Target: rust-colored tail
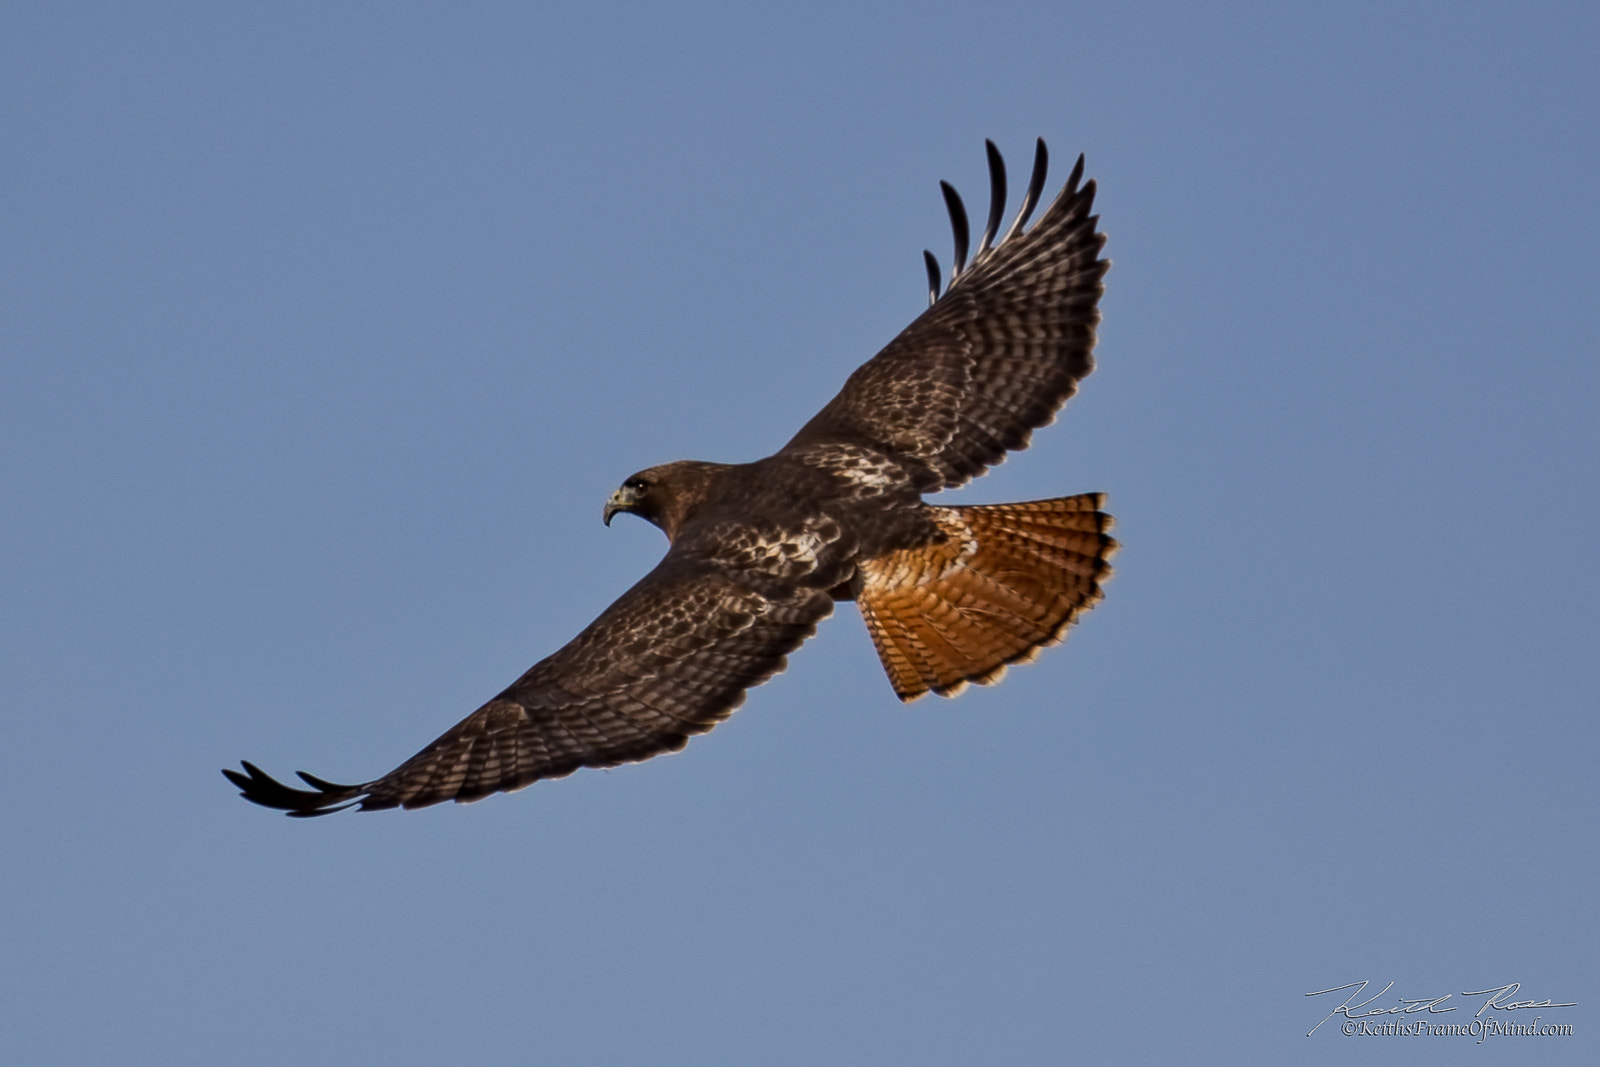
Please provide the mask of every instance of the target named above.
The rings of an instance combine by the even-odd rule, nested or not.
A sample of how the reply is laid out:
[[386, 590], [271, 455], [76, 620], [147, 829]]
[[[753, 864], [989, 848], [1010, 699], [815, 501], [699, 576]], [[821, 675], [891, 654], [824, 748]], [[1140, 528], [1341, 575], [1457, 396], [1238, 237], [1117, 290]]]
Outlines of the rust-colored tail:
[[1119, 546], [1107, 533], [1114, 521], [1100, 509], [1105, 495], [1094, 493], [1054, 499], [1002, 505], [929, 508], [947, 538], [939, 544], [891, 553], [864, 565], [864, 585], [856, 600], [897, 695], [908, 702], [930, 691], [953, 697], [969, 683], [990, 684], [1001, 679], [1009, 663], [1032, 660], [1042, 648], [1061, 641], [1072, 622], [1102, 598], [1100, 583], [1110, 575], [1109, 559]]

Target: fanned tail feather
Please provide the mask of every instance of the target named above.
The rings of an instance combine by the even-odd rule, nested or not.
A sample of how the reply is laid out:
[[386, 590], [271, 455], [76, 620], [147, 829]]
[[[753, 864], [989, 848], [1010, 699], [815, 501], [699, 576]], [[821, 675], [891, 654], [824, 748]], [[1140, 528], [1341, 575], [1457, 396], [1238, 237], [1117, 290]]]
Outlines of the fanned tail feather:
[[1111, 573], [1109, 559], [1119, 546], [1108, 534], [1114, 520], [1101, 510], [1105, 495], [1094, 493], [1054, 499], [1002, 505], [929, 508], [947, 539], [931, 546], [894, 552], [866, 564], [858, 605], [897, 695], [908, 702], [930, 691], [951, 697], [970, 683], [990, 684], [999, 680], [1010, 663], [1031, 661], [1043, 648], [1061, 641], [1071, 623], [1102, 598], [1101, 584]]

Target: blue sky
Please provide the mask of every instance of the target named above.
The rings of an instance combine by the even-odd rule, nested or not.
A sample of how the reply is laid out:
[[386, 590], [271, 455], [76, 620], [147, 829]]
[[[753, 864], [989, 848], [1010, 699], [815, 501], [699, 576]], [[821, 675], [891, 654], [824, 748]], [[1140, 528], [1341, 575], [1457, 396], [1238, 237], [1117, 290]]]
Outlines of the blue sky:
[[[0, 45], [0, 737], [4, 747], [0, 1033], [15, 1062], [944, 1063], [1593, 1063], [1596, 1055], [1597, 767], [1600, 328], [1600, 17], [1592, 5], [815, 4], [803, 7], [590, 5], [10, 5]], [[1040, 134], [1056, 159], [1051, 192], [1085, 151], [1113, 258], [1096, 374], [1034, 446], [952, 499], [981, 503], [1106, 490], [1124, 548], [1106, 601], [1059, 647], [994, 688], [899, 706], [848, 606], [731, 720], [678, 755], [461, 806], [295, 822], [243, 803], [216, 771], [240, 759], [352, 781], [384, 773], [575, 633], [660, 557], [660, 533], [638, 521], [599, 525], [605, 497], [632, 470], [673, 458], [752, 460], [780, 444], [925, 303], [921, 249], [949, 257], [939, 178], [983, 209], [985, 136], [1022, 172]], [[1360, 980], [1451, 1003], [1513, 981], [1572, 1037], [1467, 1039], [1342, 1036], [1309, 992]]]

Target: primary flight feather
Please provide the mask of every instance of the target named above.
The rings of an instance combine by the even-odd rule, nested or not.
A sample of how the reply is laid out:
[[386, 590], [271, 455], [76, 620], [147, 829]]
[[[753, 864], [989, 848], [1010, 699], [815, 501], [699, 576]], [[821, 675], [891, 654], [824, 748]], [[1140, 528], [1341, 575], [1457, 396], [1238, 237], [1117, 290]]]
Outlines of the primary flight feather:
[[926, 252], [931, 306], [886, 347], [852, 374], [841, 391], [777, 453], [749, 464], [676, 461], [628, 477], [604, 507], [604, 522], [626, 511], [658, 525], [671, 543], [663, 560], [574, 639], [398, 768], [373, 781], [347, 786], [299, 772], [309, 790], [286, 786], [250, 763], [222, 772], [253, 802], [298, 816], [469, 801], [589, 767], [607, 767], [677, 750], [727, 717], [752, 687], [772, 677], [840, 600], [855, 600], [897, 695], [903, 700], [997, 681], [1010, 663], [1031, 659], [1098, 601], [1115, 547], [1101, 493], [990, 506], [933, 506], [922, 495], [961, 485], [1030, 442], [1091, 372], [1106, 262], [1081, 155], [1063, 189], [1033, 226], [1026, 225], [1043, 192], [1048, 156], [1041, 139], [1023, 206], [1001, 236], [1007, 175], [999, 151], [987, 143], [992, 207], [971, 264], [965, 205], [952, 187], [941, 182], [956, 244], [947, 288], [934, 255]]

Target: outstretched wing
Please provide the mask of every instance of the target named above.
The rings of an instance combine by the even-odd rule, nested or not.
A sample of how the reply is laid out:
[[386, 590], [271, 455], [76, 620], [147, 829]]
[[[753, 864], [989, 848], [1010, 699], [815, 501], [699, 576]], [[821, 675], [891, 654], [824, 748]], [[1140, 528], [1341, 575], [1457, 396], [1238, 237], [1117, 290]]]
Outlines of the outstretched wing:
[[940, 296], [938, 262], [927, 252], [931, 306], [884, 349], [852, 374], [841, 391], [785, 448], [839, 441], [868, 445], [923, 462], [925, 490], [958, 486], [1004, 458], [1006, 451], [1026, 448], [1033, 430], [1047, 424], [1093, 368], [1092, 355], [1107, 262], [1099, 257], [1105, 241], [1091, 213], [1096, 183], [1081, 184], [1084, 161], [1081, 155], [1065, 187], [1033, 228], [1022, 231], [1044, 185], [1047, 153], [1040, 139], [1029, 189], [1015, 221], [998, 243], [993, 243], [1004, 211], [1006, 170], [992, 142], [987, 143], [991, 180], [991, 210], [977, 255], [967, 266], [968, 227], [965, 209], [953, 188], [941, 182], [955, 237], [955, 264], [949, 289]]
[[828, 594], [815, 590], [757, 588], [713, 564], [692, 564], [670, 555], [569, 644], [528, 671], [519, 680], [387, 776], [359, 785], [340, 785], [300, 772], [311, 791], [289, 787], [244, 761], [244, 772], [223, 771], [248, 800], [298, 816], [322, 815], [358, 804], [362, 810], [423, 807], [448, 800], [471, 801], [495, 792], [519, 789], [539, 779], [566, 776], [581, 767], [608, 767], [682, 749], [691, 736], [712, 729], [742, 703], [746, 691], [784, 668], [786, 656], [798, 648], [833, 607]]

